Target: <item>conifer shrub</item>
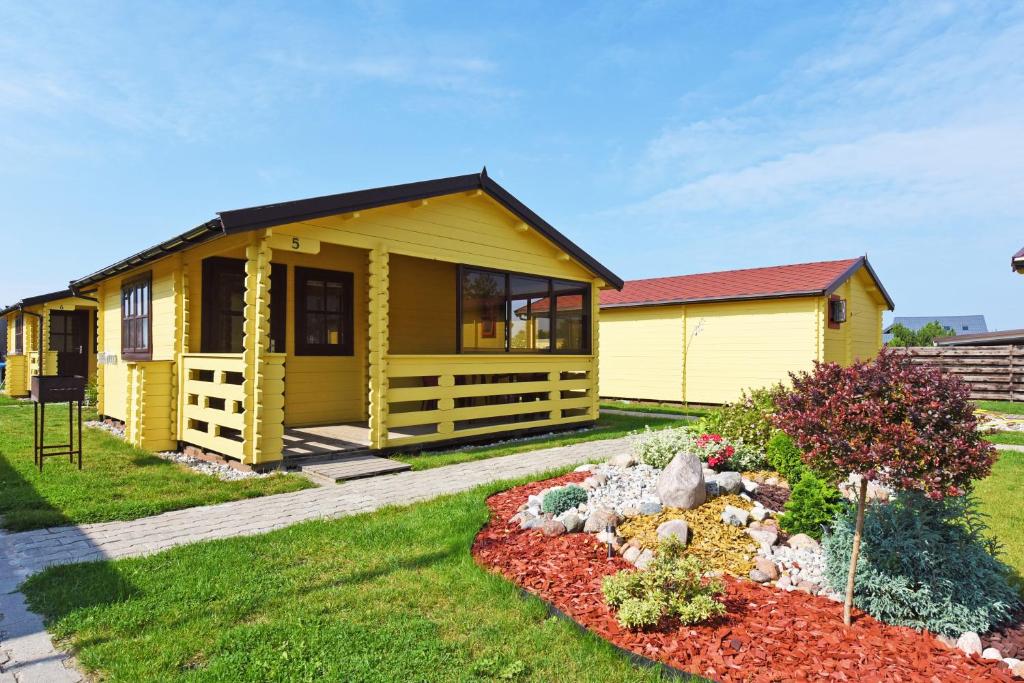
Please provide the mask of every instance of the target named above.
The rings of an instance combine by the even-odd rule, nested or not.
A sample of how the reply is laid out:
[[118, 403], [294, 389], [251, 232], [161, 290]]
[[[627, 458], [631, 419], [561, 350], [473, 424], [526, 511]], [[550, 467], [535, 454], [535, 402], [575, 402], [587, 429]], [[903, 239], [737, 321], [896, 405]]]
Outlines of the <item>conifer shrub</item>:
[[846, 507], [840, 492], [836, 487], [820, 479], [810, 472], [804, 472], [799, 481], [792, 487], [790, 497], [784, 506], [785, 512], [779, 518], [780, 527], [790, 535], [802, 533], [820, 540], [822, 536], [822, 525], [831, 526], [836, 518]]
[[557, 516], [568, 510], [573, 509], [588, 501], [588, 494], [586, 490], [579, 486], [572, 484], [547, 492], [542, 501], [542, 510]]
[[784, 433], [778, 432], [770, 438], [766, 451], [766, 460], [769, 466], [779, 473], [792, 486], [798, 483], [807, 469], [802, 460], [802, 452], [790, 437]]
[[726, 613], [725, 606], [717, 598], [725, 593], [724, 585], [720, 581], [703, 579], [704, 568], [698, 558], [684, 555], [685, 547], [677, 538], [669, 538], [661, 543], [655, 558], [647, 570], [623, 570], [602, 580], [602, 592], [607, 603], [617, 610], [617, 618], [622, 627], [636, 629], [656, 627], [664, 618], [676, 618], [683, 624], [696, 624]]
[[[986, 537], [986, 524], [971, 495], [933, 500], [918, 492], [903, 492], [889, 504], [870, 504], [866, 512], [859, 559], [857, 564], [854, 605], [882, 621], [955, 637], [966, 631], [982, 633], [1009, 621], [1020, 604], [1020, 597], [1010, 582], [1011, 570], [998, 559], [999, 544]], [[855, 510], [851, 507], [840, 515], [832, 532], [826, 536], [823, 545], [826, 561], [826, 578], [832, 589], [841, 590], [846, 586], [855, 528]]]

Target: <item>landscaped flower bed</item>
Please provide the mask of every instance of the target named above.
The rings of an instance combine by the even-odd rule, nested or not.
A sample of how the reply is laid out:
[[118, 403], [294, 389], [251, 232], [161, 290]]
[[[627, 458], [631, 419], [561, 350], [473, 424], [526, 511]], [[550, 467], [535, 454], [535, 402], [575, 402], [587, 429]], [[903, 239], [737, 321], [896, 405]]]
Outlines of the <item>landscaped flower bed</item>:
[[649, 630], [630, 630], [620, 625], [613, 610], [606, 603], [601, 591], [602, 578], [631, 567], [619, 554], [609, 559], [605, 547], [594, 534], [576, 533], [548, 535], [538, 529], [522, 529], [514, 519], [524, 501], [546, 489], [584, 481], [591, 473], [582, 472], [518, 487], [489, 498], [491, 521], [478, 535], [472, 551], [478, 562], [545, 600], [587, 628], [620, 647], [679, 669], [720, 681], [813, 680], [833, 675], [840, 680], [962, 681], [967, 680], [1013, 681], [1009, 669], [1000, 661], [966, 656], [926, 633], [884, 624], [858, 611], [852, 628], [842, 625], [842, 604], [800, 591], [787, 591], [725, 576], [727, 615], [697, 626], [681, 626], [668, 620]]

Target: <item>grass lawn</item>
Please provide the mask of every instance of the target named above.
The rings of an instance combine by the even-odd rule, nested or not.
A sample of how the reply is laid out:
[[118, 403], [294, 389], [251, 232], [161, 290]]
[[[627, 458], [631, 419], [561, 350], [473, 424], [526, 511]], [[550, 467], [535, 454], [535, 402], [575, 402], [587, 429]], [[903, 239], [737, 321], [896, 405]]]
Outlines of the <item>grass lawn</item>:
[[991, 411], [1013, 414], [1017, 414], [1024, 415], [1024, 402], [998, 401], [993, 401], [979, 400], [974, 403], [979, 408]]
[[998, 444], [1024, 445], [1024, 432], [1016, 431], [1004, 431], [1002, 432], [996, 432], [985, 435], [985, 439], [993, 443]]
[[24, 406], [28, 407], [32, 405], [18, 398], [13, 398], [8, 396], [4, 394], [0, 394], [0, 407], [11, 406]]
[[512, 584], [477, 567], [469, 552], [473, 538], [488, 516], [485, 497], [508, 486], [497, 484], [419, 504], [330, 521], [309, 522], [261, 536], [210, 542], [178, 548], [150, 557], [54, 568], [31, 578], [23, 585], [31, 607], [45, 615], [50, 631], [75, 651], [81, 666], [107, 680], [140, 681], [466, 681], [483, 680], [660, 681], [657, 672], [636, 668], [602, 641], [548, 615], [538, 600], [521, 598]]
[[988, 515], [987, 521], [991, 530], [1004, 546], [1005, 555], [1002, 559], [1015, 568], [1020, 576], [1024, 575], [1024, 510], [1021, 506], [1021, 486], [1024, 481], [1024, 453], [1012, 451], [1001, 451], [991, 476], [978, 484], [976, 491], [983, 512]]
[[599, 406], [603, 409], [623, 410], [636, 412], [690, 415], [700, 417], [706, 415], [711, 409], [706, 407], [688, 406], [672, 403], [617, 401], [602, 401]]
[[[64, 458], [47, 458], [41, 475], [32, 462], [33, 409], [26, 408], [0, 408], [0, 511], [5, 529], [24, 530], [65, 524], [134, 519], [176, 509], [297, 490], [313, 485], [307, 480], [293, 475], [229, 482], [194, 472], [133, 447], [102, 430], [83, 428], [83, 471], [79, 471]], [[54, 444], [66, 442], [66, 412], [52, 409], [47, 414], [47, 441]]]
[[609, 414], [602, 414], [596, 423], [595, 428], [585, 431], [560, 433], [517, 441], [460, 449], [431, 452], [427, 451], [410, 454], [394, 454], [389, 458], [412, 464], [412, 470], [421, 470], [547, 448], [624, 436], [633, 431], [643, 430], [645, 424], [653, 429], [662, 429], [668, 427], [683, 427], [687, 423], [670, 418], [646, 418]]

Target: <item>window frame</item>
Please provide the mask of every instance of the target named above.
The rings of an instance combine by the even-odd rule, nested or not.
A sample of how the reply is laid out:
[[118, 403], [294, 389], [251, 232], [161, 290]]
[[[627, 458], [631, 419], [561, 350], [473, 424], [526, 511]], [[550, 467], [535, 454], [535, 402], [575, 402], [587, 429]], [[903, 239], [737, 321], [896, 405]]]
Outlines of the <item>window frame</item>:
[[[213, 292], [210, 286], [210, 276], [216, 277], [221, 273], [240, 266], [243, 276], [242, 292], [244, 301], [245, 290], [244, 281], [246, 260], [232, 257], [213, 256], [202, 259], [202, 284], [201, 288], [202, 312], [200, 343], [201, 353], [241, 353], [245, 348], [235, 351], [222, 349], [229, 348], [229, 344], [212, 344], [209, 333], [215, 329], [214, 318], [215, 312], [211, 304]], [[285, 353], [287, 337], [287, 264], [272, 262], [270, 278], [270, 340], [274, 353]], [[242, 344], [244, 348], [244, 325]], [[244, 303], [243, 304], [243, 324], [244, 322]]]
[[[592, 355], [593, 326], [595, 322], [592, 313], [592, 283], [588, 281], [578, 281], [564, 278], [517, 271], [505, 270], [467, 264], [458, 264], [456, 271], [456, 353], [470, 355], [501, 354], [518, 355]], [[462, 332], [463, 308], [463, 290], [464, 274], [467, 269], [505, 275], [505, 317], [504, 321], [505, 337], [504, 350], [467, 350], [463, 348]], [[548, 286], [550, 340], [548, 349], [529, 351], [511, 349], [511, 335], [512, 299], [511, 276], [519, 276], [547, 280]], [[582, 296], [581, 312], [587, 321], [582, 330], [582, 350], [561, 350], [557, 348], [557, 294], [554, 286], [556, 282], [577, 284], [583, 289]]]
[[[121, 323], [121, 356], [123, 360], [146, 361], [152, 360], [153, 352], [153, 343], [152, 328], [153, 320], [152, 301], [153, 297], [152, 286], [152, 271], [148, 271], [122, 281], [120, 291]], [[146, 285], [146, 316], [138, 315], [127, 317], [124, 304], [126, 289], [138, 289], [142, 284]], [[127, 336], [128, 327], [125, 323], [132, 323], [145, 318], [147, 341], [146, 347], [132, 347], [127, 344]]]
[[14, 320], [14, 326], [13, 334], [14, 338], [13, 342], [14, 346], [13, 355], [20, 355], [24, 354], [24, 313], [19, 313], [17, 317]]
[[[215, 256], [202, 259], [202, 274], [201, 296], [202, 304], [202, 321], [200, 347], [201, 353], [240, 353], [244, 350], [245, 266], [245, 259]], [[214, 279], [226, 274], [231, 274], [239, 266], [242, 277], [242, 314], [243, 328], [241, 344], [242, 348], [235, 351], [230, 348], [230, 339], [218, 339], [211, 334], [217, 328], [214, 323], [214, 318], [224, 312], [215, 308], [213, 304], [213, 299], [215, 292]]]
[[[846, 300], [837, 295], [831, 295], [828, 301], [828, 325], [829, 329], [840, 329], [842, 324], [848, 320], [848, 313]], [[834, 306], [837, 304], [841, 304], [843, 309], [843, 319], [839, 320], [834, 317]]]
[[[354, 356], [354, 310], [355, 304], [354, 281], [354, 272], [344, 271], [295, 266], [294, 271], [295, 284], [294, 345], [295, 356], [323, 356], [327, 357]], [[339, 311], [341, 340], [341, 344], [311, 344], [306, 340], [307, 322], [307, 303], [306, 286], [309, 280], [320, 280], [343, 285], [343, 310]], [[320, 315], [327, 312], [320, 310]]]

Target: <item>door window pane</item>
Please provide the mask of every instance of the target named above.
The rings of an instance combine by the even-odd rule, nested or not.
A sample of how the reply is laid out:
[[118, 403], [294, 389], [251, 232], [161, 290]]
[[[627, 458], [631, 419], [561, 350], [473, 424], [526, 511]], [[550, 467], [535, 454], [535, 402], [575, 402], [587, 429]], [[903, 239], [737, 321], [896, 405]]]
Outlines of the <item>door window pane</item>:
[[588, 287], [579, 283], [555, 280], [553, 284], [555, 295], [555, 314], [556, 318], [555, 335], [555, 349], [560, 352], [573, 353], [583, 353], [589, 349], [589, 325], [590, 319]]
[[461, 294], [461, 349], [467, 352], [504, 352], [506, 347], [506, 317], [507, 295], [505, 274], [466, 268], [462, 271]]

